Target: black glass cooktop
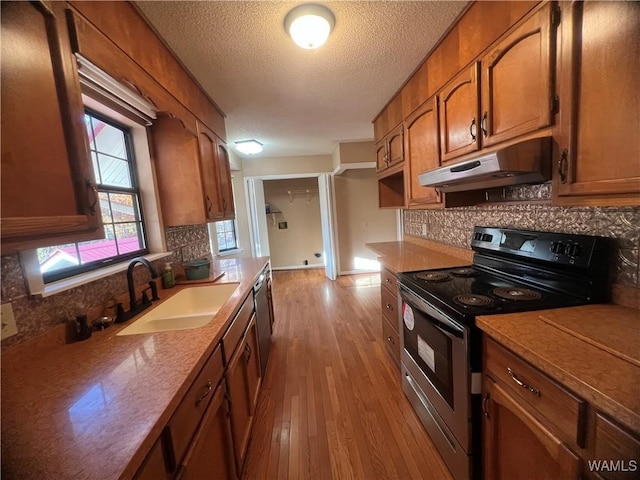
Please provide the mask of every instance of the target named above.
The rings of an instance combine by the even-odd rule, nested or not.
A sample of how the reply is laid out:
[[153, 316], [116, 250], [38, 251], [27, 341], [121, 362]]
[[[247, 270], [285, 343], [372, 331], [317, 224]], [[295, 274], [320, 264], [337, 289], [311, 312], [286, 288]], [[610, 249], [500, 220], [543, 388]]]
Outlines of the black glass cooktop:
[[585, 303], [584, 299], [550, 290], [541, 285], [533, 285], [522, 282], [471, 266], [399, 274], [400, 283], [411, 289], [421, 298], [439, 308], [452, 311], [454, 315], [461, 317], [474, 316], [486, 314], [507, 313], [579, 305]]

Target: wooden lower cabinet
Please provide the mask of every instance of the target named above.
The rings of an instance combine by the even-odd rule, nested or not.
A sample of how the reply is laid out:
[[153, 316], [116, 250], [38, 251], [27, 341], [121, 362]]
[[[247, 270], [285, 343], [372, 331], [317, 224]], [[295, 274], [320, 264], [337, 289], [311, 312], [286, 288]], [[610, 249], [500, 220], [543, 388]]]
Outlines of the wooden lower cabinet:
[[139, 469], [134, 478], [136, 480], [162, 480], [171, 478], [167, 471], [163, 452], [162, 439], [158, 439], [147, 456], [141, 468]]
[[261, 384], [261, 375], [258, 338], [255, 317], [253, 292], [250, 291], [224, 336], [198, 374], [135, 476], [136, 480], [191, 479], [236, 480], [241, 473], [250, 437]]
[[251, 431], [261, 382], [261, 375], [258, 346], [257, 333], [254, 313], [245, 332], [229, 361], [225, 375], [231, 400], [231, 415], [233, 434], [233, 442], [237, 471], [242, 472]]
[[216, 390], [204, 416], [201, 425], [181, 466], [176, 478], [182, 480], [221, 479], [236, 479], [237, 475], [233, 450], [230, 416], [231, 411], [225, 381], [223, 380]]
[[491, 339], [484, 338], [484, 370], [482, 391], [484, 476], [485, 480], [537, 479], [563, 479], [626, 480], [637, 479], [640, 471], [640, 433], [632, 430], [603, 414], [523, 359]]
[[531, 478], [540, 480], [579, 479], [581, 461], [545, 424], [544, 420], [540, 418], [521, 401], [489, 377], [484, 380], [483, 390], [485, 403], [484, 420], [484, 467], [486, 479], [502, 479], [506, 480]]
[[397, 296], [397, 276], [391, 271], [385, 268], [381, 272], [381, 314], [383, 340], [388, 352], [398, 367], [400, 366], [400, 344]]

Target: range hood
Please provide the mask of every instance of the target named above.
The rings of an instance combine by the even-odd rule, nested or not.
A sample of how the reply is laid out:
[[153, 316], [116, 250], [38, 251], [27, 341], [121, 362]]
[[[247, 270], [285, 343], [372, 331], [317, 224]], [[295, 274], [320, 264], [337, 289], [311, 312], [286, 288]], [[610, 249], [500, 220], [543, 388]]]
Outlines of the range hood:
[[423, 173], [417, 176], [421, 186], [434, 187], [443, 192], [454, 192], [484, 189], [530, 183], [541, 183], [550, 179], [551, 161], [551, 137], [543, 137], [528, 140], [499, 149], [492, 152], [484, 152], [477, 158]]

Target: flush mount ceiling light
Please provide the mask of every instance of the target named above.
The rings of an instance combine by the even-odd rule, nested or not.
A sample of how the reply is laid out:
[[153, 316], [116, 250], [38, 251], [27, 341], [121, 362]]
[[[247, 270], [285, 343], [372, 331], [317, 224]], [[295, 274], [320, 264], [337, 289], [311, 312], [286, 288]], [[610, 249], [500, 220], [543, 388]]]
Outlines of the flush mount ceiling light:
[[241, 153], [252, 155], [250, 154], [255, 154], [261, 152], [263, 149], [263, 144], [262, 144], [256, 140], [252, 139], [251, 140], [235, 141], [236, 147]]
[[335, 24], [335, 18], [331, 11], [327, 8], [321, 5], [315, 4], [304, 4], [296, 7], [289, 12], [285, 18], [284, 26], [287, 32], [298, 46], [307, 49], [314, 49], [319, 47], [325, 43]]

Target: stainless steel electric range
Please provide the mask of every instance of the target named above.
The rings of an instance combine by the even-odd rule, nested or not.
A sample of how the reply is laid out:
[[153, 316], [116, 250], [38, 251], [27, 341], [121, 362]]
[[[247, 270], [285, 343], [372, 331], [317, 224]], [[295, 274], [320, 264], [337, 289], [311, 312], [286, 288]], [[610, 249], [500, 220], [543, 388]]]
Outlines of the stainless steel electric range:
[[613, 246], [610, 238], [485, 227], [475, 227], [471, 244], [475, 252], [472, 266], [399, 274], [399, 286], [403, 331], [401, 336], [403, 389], [450, 470], [457, 480], [478, 477], [481, 470], [481, 362], [482, 352], [481, 333], [475, 325], [475, 316], [574, 306], [589, 303], [603, 303], [609, 300], [609, 267]]

